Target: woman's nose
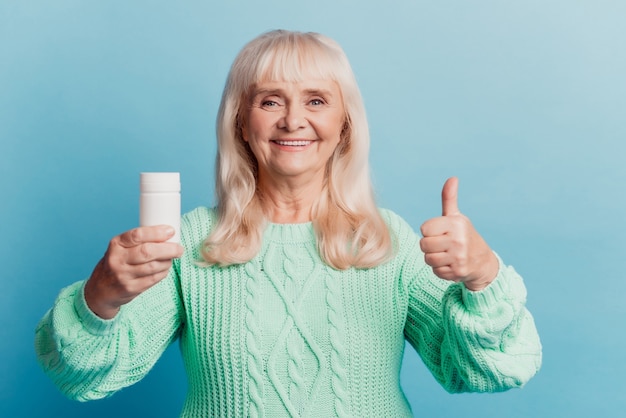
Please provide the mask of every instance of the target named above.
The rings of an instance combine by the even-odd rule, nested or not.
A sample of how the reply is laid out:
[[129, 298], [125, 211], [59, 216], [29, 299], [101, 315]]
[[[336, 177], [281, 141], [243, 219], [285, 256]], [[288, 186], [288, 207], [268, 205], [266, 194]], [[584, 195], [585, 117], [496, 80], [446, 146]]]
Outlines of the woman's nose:
[[283, 118], [280, 120], [279, 128], [284, 129], [290, 132], [295, 131], [303, 127], [306, 123], [306, 118], [305, 111], [301, 105], [292, 103], [285, 107]]

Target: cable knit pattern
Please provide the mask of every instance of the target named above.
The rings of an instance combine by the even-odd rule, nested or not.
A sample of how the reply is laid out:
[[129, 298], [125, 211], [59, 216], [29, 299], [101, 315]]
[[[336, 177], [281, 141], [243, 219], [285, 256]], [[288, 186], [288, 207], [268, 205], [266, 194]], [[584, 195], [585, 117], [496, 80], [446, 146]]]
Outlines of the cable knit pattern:
[[262, 396], [263, 390], [263, 378], [262, 373], [263, 367], [261, 353], [259, 346], [260, 340], [261, 325], [258, 318], [255, 313], [258, 312], [261, 301], [258, 289], [257, 278], [261, 267], [255, 262], [246, 263], [246, 272], [248, 276], [246, 288], [247, 292], [246, 299], [246, 306], [247, 310], [246, 315], [246, 344], [248, 355], [248, 363], [249, 383], [248, 387], [250, 399], [250, 407], [249, 416], [252, 418], [263, 418], [263, 400]]
[[[306, 398], [305, 389], [305, 374], [303, 357], [305, 349], [305, 343], [298, 329], [294, 328], [288, 331], [287, 346], [288, 359], [289, 397], [294, 407], [297, 416], [302, 416], [304, 405], [304, 399]], [[298, 268], [295, 264], [296, 255], [288, 247], [284, 249], [284, 278], [285, 276], [284, 296], [288, 299], [284, 302], [287, 304], [297, 302], [299, 291], [302, 287], [302, 283], [298, 274]], [[304, 272], [310, 276], [310, 272]]]
[[330, 358], [332, 377], [332, 387], [335, 397], [335, 411], [338, 417], [349, 417], [348, 391], [347, 389], [345, 352], [346, 352], [344, 323], [340, 298], [340, 291], [341, 281], [327, 273], [326, 278], [326, 283], [328, 290], [326, 301], [328, 308], [328, 322], [330, 326], [330, 341], [332, 350], [330, 354]]
[[[292, 417], [311, 416], [307, 409], [316, 406], [305, 400], [316, 397], [323, 371], [326, 369], [324, 352], [307, 323], [309, 310], [305, 302], [312, 288], [319, 289], [323, 283], [318, 270], [322, 267], [319, 263], [314, 264], [308, 251], [299, 251], [288, 246], [274, 247], [272, 238], [270, 238], [270, 249], [265, 256], [265, 271], [274, 286], [276, 299], [285, 309], [286, 317], [273, 343], [269, 358], [268, 369], [270, 380], [284, 405]], [[294, 247], [299, 247], [300, 243], [293, 243]], [[283, 265], [281, 269], [272, 268]]]
[[102, 320], [91, 312], [84, 301], [82, 281], [65, 288], [36, 328], [35, 347], [41, 366], [65, 395], [82, 401], [106, 397], [144, 377], [170, 343], [179, 340], [190, 388], [180, 416], [190, 417], [411, 417], [411, 411], [398, 380], [406, 340], [415, 348], [434, 377], [450, 392], [473, 391], [499, 391], [524, 385], [539, 369], [542, 349], [531, 316], [525, 307], [526, 292], [520, 275], [502, 263], [496, 281], [478, 293], [437, 278], [423, 260], [418, 237], [401, 218], [389, 211], [381, 211], [393, 234], [398, 250], [393, 260], [375, 268], [337, 271], [324, 264], [318, 255], [312, 224], [268, 224], [260, 253], [248, 263], [221, 268], [197, 266], [200, 246], [217, 218], [213, 209], [199, 208], [183, 216], [181, 240], [187, 251], [176, 261], [168, 277], [126, 305], [112, 320]]

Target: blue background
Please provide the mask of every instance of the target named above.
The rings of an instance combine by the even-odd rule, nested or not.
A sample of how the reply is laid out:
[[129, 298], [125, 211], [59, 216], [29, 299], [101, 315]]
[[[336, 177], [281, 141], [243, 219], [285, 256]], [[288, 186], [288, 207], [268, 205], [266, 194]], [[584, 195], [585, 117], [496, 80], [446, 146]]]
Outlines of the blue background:
[[89, 275], [111, 237], [138, 224], [138, 180], [140, 171], [181, 171], [184, 210], [213, 203], [214, 119], [229, 64], [246, 41], [271, 28], [321, 31], [339, 41], [348, 54], [365, 98], [372, 134], [371, 164], [380, 205], [394, 209], [415, 227], [441, 212], [440, 189], [448, 175], [460, 176], [459, 205], [495, 250], [526, 278], [529, 300], [544, 346], [544, 366], [524, 389], [490, 395], [448, 395], [436, 384], [412, 350], [407, 350], [402, 380], [416, 417], [618, 417], [626, 410], [624, 344], [626, 199], [624, 195], [626, 114], [626, 2], [617, 0], [435, 1], [414, 0], [392, 1], [321, 0], [316, 2], [238, 0], [228, 3], [204, 1], [0, 1], [0, 253], [2, 270], [0, 304], [0, 417], [148, 417], [177, 416], [187, 386], [177, 347], [172, 347], [145, 380], [107, 400], [82, 404], [64, 399], [40, 370], [33, 355], [33, 330], [62, 287]]

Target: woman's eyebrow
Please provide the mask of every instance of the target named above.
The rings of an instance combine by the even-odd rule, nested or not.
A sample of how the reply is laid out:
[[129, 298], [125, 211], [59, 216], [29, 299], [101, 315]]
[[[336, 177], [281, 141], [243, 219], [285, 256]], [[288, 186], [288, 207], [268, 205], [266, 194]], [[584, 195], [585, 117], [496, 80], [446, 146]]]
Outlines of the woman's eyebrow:
[[[282, 96], [286, 94], [284, 89], [278, 88], [261, 88], [252, 91], [250, 98], [252, 100], [257, 99], [261, 96], [274, 96], [272, 95]], [[303, 96], [319, 96], [327, 98], [335, 98], [331, 90], [323, 88], [317, 88], [313, 87], [311, 88], [305, 88], [299, 93]]]
[[328, 96], [332, 97], [333, 95], [331, 91], [327, 89], [311, 88], [310, 89], [306, 89], [302, 91], [307, 95], [313, 95]]
[[252, 94], [252, 98], [260, 95], [272, 95], [281, 94], [283, 90], [279, 89], [256, 89], [258, 90], [253, 90]]

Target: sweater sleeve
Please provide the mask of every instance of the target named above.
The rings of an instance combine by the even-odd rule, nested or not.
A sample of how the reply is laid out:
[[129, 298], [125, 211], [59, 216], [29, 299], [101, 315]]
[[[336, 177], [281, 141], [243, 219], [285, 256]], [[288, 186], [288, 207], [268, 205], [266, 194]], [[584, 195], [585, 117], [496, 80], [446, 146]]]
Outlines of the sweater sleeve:
[[454, 283], [438, 278], [426, 263], [419, 247], [419, 238], [408, 225], [401, 221], [397, 234], [399, 241], [399, 254], [402, 264], [401, 276], [407, 290], [408, 307], [405, 328], [405, 337], [418, 353], [439, 383], [449, 392], [497, 392], [523, 386], [539, 369], [541, 362], [541, 344], [532, 316], [525, 307], [526, 291], [522, 279], [512, 267], [505, 266], [499, 256], [500, 267], [496, 279], [485, 289], [475, 292], [468, 290], [462, 283]]
[[175, 340], [182, 326], [184, 311], [179, 293], [177, 259], [168, 276], [129, 303], [123, 306], [115, 317], [109, 320], [101, 319], [90, 310], [85, 301], [83, 291], [85, 282], [77, 282], [61, 291], [55, 303], [38, 324], [35, 334], [35, 349], [39, 363], [58, 388], [69, 398], [84, 401], [106, 397], [138, 381], [145, 376], [171, 342]]

